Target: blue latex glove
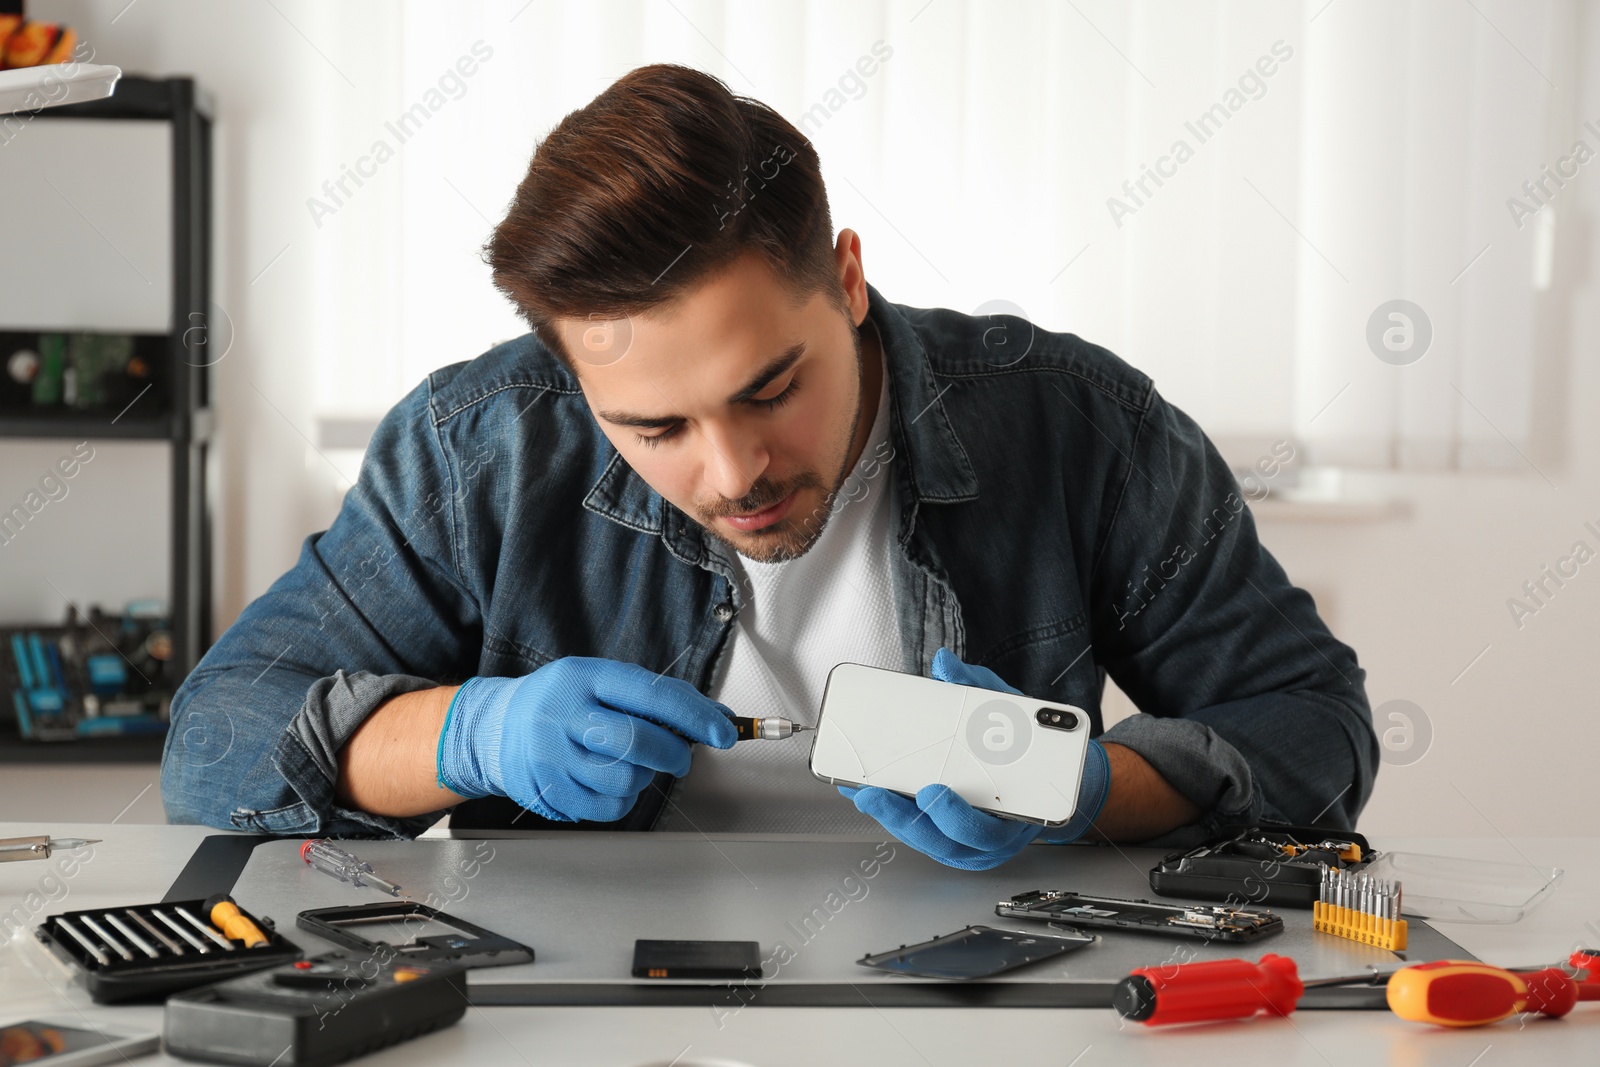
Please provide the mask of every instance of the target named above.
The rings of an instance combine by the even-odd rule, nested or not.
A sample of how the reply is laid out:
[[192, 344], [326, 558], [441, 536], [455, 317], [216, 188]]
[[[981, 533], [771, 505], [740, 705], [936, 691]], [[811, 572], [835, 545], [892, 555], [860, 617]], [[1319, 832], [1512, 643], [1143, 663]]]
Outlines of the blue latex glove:
[[[914, 801], [880, 787], [839, 787], [841, 794], [852, 799], [858, 810], [872, 817], [899, 840], [946, 865], [965, 870], [988, 870], [1005, 863], [1036, 838], [1051, 843], [1063, 843], [1078, 839], [1098, 816], [1109, 790], [1109, 766], [1104, 748], [1098, 741], [1090, 740], [1075, 813], [1066, 825], [1053, 828], [993, 816], [975, 809], [946, 785], [928, 785], [919, 790]], [[946, 648], [940, 648], [933, 661], [932, 676], [938, 680], [1023, 695], [985, 667], [965, 664]]]
[[612, 821], [623, 817], [658, 770], [682, 777], [691, 768], [690, 740], [726, 749], [738, 740], [730, 708], [705, 696], [684, 680], [656, 674], [640, 666], [601, 658], [564, 657], [519, 678], [473, 677], [455, 693], [442, 730], [436, 757], [439, 784], [465, 797], [506, 795], [534, 813], [557, 821]]

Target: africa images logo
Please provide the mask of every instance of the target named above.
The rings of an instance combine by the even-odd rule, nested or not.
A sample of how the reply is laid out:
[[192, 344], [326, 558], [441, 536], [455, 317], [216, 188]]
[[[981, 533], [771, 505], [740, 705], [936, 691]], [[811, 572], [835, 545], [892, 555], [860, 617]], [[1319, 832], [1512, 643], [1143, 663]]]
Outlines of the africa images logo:
[[1027, 715], [1019, 705], [1010, 700], [994, 699], [979, 705], [968, 720], [966, 731], [966, 746], [975, 758], [989, 765], [1002, 766], [1016, 762], [1027, 752], [1031, 738], [1032, 725]]

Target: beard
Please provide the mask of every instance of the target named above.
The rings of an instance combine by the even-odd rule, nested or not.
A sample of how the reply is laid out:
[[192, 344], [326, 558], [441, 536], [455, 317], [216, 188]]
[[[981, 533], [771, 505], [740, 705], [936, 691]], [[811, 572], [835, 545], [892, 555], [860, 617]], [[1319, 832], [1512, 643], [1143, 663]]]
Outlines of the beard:
[[[786, 562], [803, 556], [817, 542], [831, 517], [839, 489], [849, 474], [848, 466], [851, 448], [862, 417], [865, 366], [861, 330], [847, 316], [846, 321], [851, 330], [858, 375], [856, 402], [839, 466], [828, 483], [814, 471], [806, 471], [780, 484], [762, 475], [744, 497], [723, 503], [713, 509], [696, 504], [697, 521], [712, 537], [734, 551], [756, 562], [769, 563]], [[821, 502], [802, 517], [793, 511], [772, 525], [746, 534], [744, 543], [737, 543], [716, 530], [715, 519], [722, 516], [745, 514], [771, 507], [796, 492], [816, 488], [826, 488]]]

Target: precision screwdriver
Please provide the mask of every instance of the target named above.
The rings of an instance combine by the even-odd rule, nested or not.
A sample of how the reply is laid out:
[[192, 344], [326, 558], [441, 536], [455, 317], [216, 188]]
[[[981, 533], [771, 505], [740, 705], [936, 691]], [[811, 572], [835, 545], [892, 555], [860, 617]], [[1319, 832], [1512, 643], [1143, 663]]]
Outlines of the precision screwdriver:
[[812, 728], [781, 717], [767, 717], [763, 718], [734, 716], [732, 720], [736, 727], [738, 741], [757, 739], [768, 740], [785, 739]]

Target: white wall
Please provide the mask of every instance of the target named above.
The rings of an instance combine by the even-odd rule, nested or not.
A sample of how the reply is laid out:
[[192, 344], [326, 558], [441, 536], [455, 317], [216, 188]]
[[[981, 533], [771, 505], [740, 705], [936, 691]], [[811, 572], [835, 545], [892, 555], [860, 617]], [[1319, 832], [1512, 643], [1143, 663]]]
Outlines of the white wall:
[[[211, 373], [219, 431], [215, 473], [216, 626], [220, 629], [293, 562], [305, 534], [325, 527], [337, 510], [341, 481], [334, 467], [312, 447], [311, 382], [320, 363], [336, 360], [341, 345], [394, 345], [395, 286], [386, 282], [395, 236], [377, 227], [385, 197], [399, 192], [376, 188], [339, 218], [354, 243], [370, 251], [360, 263], [328, 257], [303, 205], [329, 173], [328, 161], [345, 149], [337, 126], [310, 117], [347, 108], [367, 95], [384, 93], [382, 19], [358, 43], [337, 41], [326, 30], [327, 6], [313, 3], [210, 3], [203, 0], [166, 0], [138, 3], [60, 0], [29, 4], [31, 17], [70, 24], [95, 51], [96, 60], [121, 66], [126, 74], [192, 75], [216, 97], [214, 299], [233, 332], [230, 348]], [[108, 575], [123, 563], [109, 556], [99, 563]], [[317, 49], [338, 53], [337, 70], [324, 60]], [[352, 476], [356, 470], [346, 456], [342, 468]]]
[[[1518, 468], [1503, 475], [1371, 475], [1356, 481], [1407, 501], [1411, 515], [1398, 520], [1351, 524], [1267, 523], [1262, 535], [1294, 579], [1315, 592], [1327, 590], [1324, 612], [1336, 633], [1355, 647], [1368, 673], [1368, 692], [1376, 709], [1395, 699], [1420, 706], [1434, 733], [1430, 749], [1415, 763], [1385, 763], [1361, 826], [1369, 833], [1534, 834], [1594, 835], [1595, 819], [1585, 802], [1600, 736], [1600, 559], [1578, 567], [1535, 614], [1515, 621], [1507, 603], [1513, 596], [1533, 605], [1521, 589], [1583, 542], [1600, 554], [1600, 360], [1594, 338], [1600, 330], [1600, 227], [1595, 226], [1600, 180], [1587, 166], [1552, 202], [1557, 223], [1551, 285], [1538, 299], [1533, 443]], [[1600, 120], [1600, 10], [1581, 4], [1576, 50], [1577, 115], [1562, 146], [1579, 138], [1600, 145], [1580, 124]], [[1500, 199], [1517, 191], [1495, 189], [1482, 193]], [[1380, 733], [1397, 725], [1378, 716]], [[1526, 63], [1508, 51], [1509, 63]]]
[[[1367, 475], [1357, 484], [1408, 502], [1409, 516], [1365, 523], [1263, 520], [1262, 535], [1295, 580], [1314, 591], [1332, 628], [1361, 655], [1374, 705], [1401, 698], [1422, 707], [1435, 735], [1427, 755], [1411, 765], [1385, 765], [1361, 828], [1372, 834], [1593, 834], [1589, 810], [1600, 731], [1600, 561], [1588, 565], [1518, 630], [1505, 602], [1581, 538], [1600, 551], [1600, 537], [1583, 530], [1585, 520], [1600, 528], [1600, 361], [1594, 357], [1600, 232], [1594, 224], [1600, 179], [1589, 168], [1562, 192], [1554, 280], [1539, 306], [1536, 445], [1524, 470], [1495, 475]], [[409, 385], [397, 359], [390, 379], [342, 381], [339, 354], [353, 345], [402, 347], [394, 250], [401, 238], [380, 223], [407, 195], [398, 181], [374, 181], [337, 216], [337, 241], [308, 221], [305, 202], [367, 136], [369, 94], [388, 93], [386, 20], [374, 18], [370, 32], [351, 38], [348, 0], [336, 25], [324, 4], [278, 0], [275, 5], [175, 0], [33, 0], [31, 13], [76, 26], [102, 58], [132, 72], [193, 73], [218, 96], [216, 298], [235, 324], [233, 348], [214, 371], [219, 423], [217, 546], [219, 627], [293, 562], [302, 536], [324, 526], [336, 510], [342, 477], [355, 473], [350, 456], [321, 457], [305, 440], [313, 432], [312, 381], [335, 382], [359, 408], [363, 395], [392, 395]], [[1579, 25], [1580, 118], [1600, 119], [1600, 16], [1585, 8]], [[474, 36], [439, 8], [440, 26], [467, 42]], [[707, 69], [718, 70], [718, 58], [686, 34]], [[872, 280], [893, 299], [903, 287], [881, 273]], [[446, 190], [438, 194], [440, 211], [461, 209]], [[441, 354], [440, 363], [477, 354], [475, 349]], [[1490, 6], [1495, 17], [1514, 20], [1514, 11]], [[1247, 394], [1252, 382], [1221, 383]], [[307, 122], [331, 111], [335, 122]]]
[[[64, 622], [66, 600], [86, 613], [93, 604], [115, 613], [131, 600], [166, 600], [169, 594], [170, 450], [163, 444], [148, 442], [115, 442], [52, 439], [46, 440], [0, 440], [0, 509], [7, 511], [33, 494], [45, 501], [38, 513], [0, 545], [0, 625]], [[60, 479], [57, 464], [65, 458], [75, 473], [71, 479]], [[76, 462], [82, 455], [91, 457], [87, 463]]]

